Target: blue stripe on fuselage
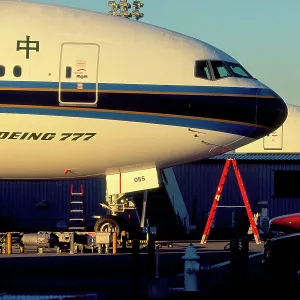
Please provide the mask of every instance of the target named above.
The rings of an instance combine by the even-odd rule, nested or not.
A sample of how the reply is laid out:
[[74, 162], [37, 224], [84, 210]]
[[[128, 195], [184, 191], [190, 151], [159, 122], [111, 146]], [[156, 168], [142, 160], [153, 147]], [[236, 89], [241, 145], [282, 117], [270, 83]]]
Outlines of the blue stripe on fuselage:
[[[156, 92], [165, 93], [205, 93], [212, 94], [245, 95], [254, 96], [258, 94], [265, 96], [278, 97], [272, 90], [268, 89], [249, 88], [239, 87], [229, 87], [207, 86], [194, 86], [172, 85], [163, 85], [141, 84], [130, 84], [108, 83], [98, 83], [98, 90], [102, 91], [127, 92], [149, 92], [158, 93]], [[27, 81], [0, 81], [0, 88], [26, 89], [59, 89], [59, 82], [49, 82]], [[62, 89], [77, 89], [77, 82], [64, 82], [60, 85]], [[95, 90], [95, 83], [83, 83], [83, 90]]]

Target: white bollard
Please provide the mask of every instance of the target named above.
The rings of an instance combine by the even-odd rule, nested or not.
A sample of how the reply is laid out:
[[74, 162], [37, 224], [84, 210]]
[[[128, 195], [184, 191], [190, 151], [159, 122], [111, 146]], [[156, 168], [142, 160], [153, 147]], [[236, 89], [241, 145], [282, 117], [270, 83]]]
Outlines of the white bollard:
[[196, 247], [191, 244], [185, 249], [185, 255], [181, 259], [185, 260], [184, 265], [184, 291], [191, 292], [199, 291], [198, 290], [198, 274], [200, 269], [200, 265], [197, 261], [201, 258], [197, 254]]

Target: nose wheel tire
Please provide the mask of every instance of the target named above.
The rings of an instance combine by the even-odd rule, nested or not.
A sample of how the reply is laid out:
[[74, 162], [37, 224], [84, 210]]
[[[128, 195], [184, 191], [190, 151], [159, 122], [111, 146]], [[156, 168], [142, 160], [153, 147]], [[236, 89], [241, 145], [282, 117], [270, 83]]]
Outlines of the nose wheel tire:
[[121, 220], [115, 216], [106, 215], [108, 216], [104, 216], [97, 220], [97, 221], [94, 226], [94, 231], [97, 232], [116, 232], [117, 236], [117, 238], [119, 238], [121, 233], [122, 228], [121, 227]]

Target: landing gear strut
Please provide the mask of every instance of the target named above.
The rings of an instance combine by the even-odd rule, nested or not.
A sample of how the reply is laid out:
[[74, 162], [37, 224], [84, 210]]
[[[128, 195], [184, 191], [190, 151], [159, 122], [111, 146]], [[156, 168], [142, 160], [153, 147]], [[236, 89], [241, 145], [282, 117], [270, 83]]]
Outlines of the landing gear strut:
[[[142, 233], [146, 232], [145, 222], [147, 201], [147, 189], [144, 192], [143, 204], [141, 218], [140, 218], [138, 213], [137, 208], [132, 197], [125, 197], [125, 194], [114, 195], [106, 197], [106, 204], [100, 203], [101, 206], [111, 212], [111, 215], [97, 216], [93, 217], [98, 219], [94, 226], [94, 232], [117, 232], [117, 238], [120, 238], [122, 231], [133, 231], [128, 233], [131, 235], [135, 235], [139, 231]], [[129, 212], [135, 212], [139, 224], [135, 226], [129, 225], [130, 220], [126, 220], [126, 214], [122, 213]], [[140, 230], [138, 230], [139, 226]]]

